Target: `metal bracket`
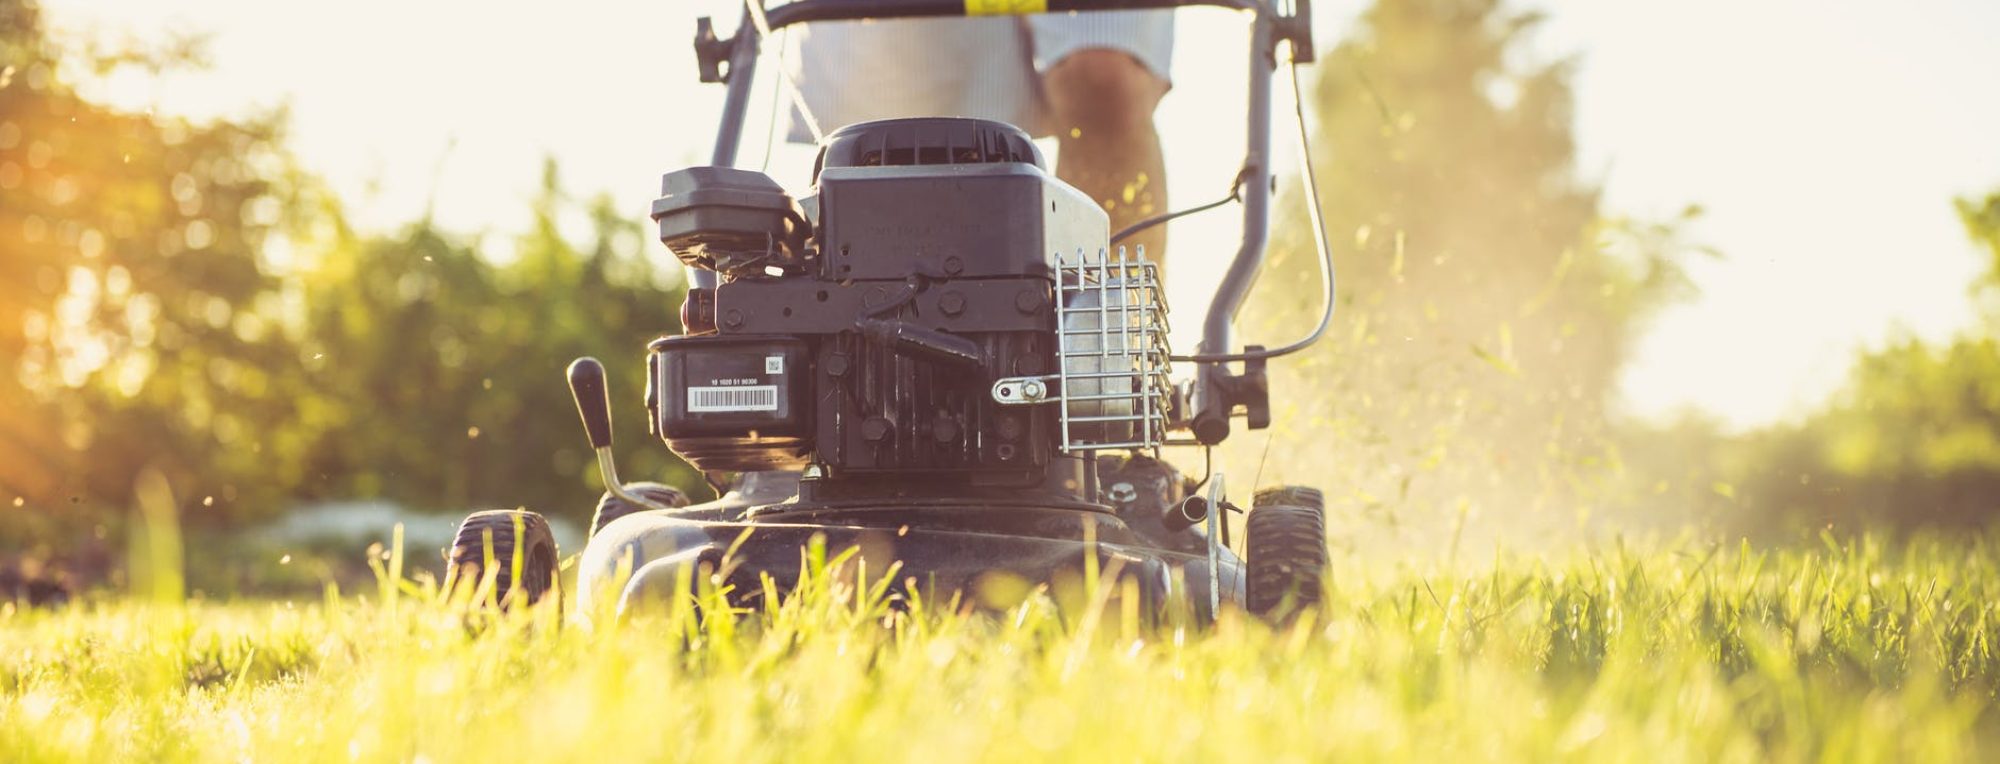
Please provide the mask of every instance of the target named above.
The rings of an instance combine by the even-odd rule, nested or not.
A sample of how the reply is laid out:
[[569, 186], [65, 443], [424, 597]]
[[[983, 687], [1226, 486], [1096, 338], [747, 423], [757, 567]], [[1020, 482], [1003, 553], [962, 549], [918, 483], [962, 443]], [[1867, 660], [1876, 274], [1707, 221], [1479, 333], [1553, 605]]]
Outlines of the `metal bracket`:
[[[1264, 359], [1253, 358], [1243, 362], [1243, 373], [1235, 374], [1228, 371], [1226, 366], [1219, 364], [1203, 370], [1209, 384], [1196, 389], [1197, 394], [1205, 390], [1211, 390], [1218, 395], [1197, 398], [1191, 428], [1197, 440], [1206, 445], [1217, 445], [1229, 435], [1230, 419], [1240, 413], [1246, 420], [1246, 427], [1252, 430], [1265, 429], [1270, 425], [1269, 386]], [[1262, 350], [1262, 346], [1250, 345], [1244, 348], [1251, 353]]]
[[997, 380], [992, 387], [992, 400], [1002, 405], [1029, 405], [1053, 402], [1061, 399], [1051, 396], [1049, 382], [1056, 378], [1052, 376], [1010, 377]]
[[1311, 4], [1310, 0], [1295, 0], [1291, 14], [1277, 16], [1274, 24], [1272, 41], [1274, 45], [1281, 40], [1290, 42], [1293, 61], [1299, 63], [1312, 63], [1315, 59], [1315, 50], [1313, 40]]
[[697, 29], [694, 45], [699, 71], [699, 81], [705, 83], [722, 83], [727, 81], [728, 73], [723, 70], [722, 65], [729, 59], [736, 42], [735, 37], [725, 39], [716, 37], [711, 17], [704, 16], [696, 19]]

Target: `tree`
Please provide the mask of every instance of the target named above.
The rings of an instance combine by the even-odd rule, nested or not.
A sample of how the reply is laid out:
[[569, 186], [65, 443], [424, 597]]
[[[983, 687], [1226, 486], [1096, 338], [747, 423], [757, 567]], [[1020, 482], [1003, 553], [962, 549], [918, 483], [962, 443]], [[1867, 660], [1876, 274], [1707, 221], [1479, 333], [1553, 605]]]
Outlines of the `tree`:
[[639, 226], [601, 197], [588, 207], [596, 238], [587, 248], [573, 245], [558, 232], [557, 219], [568, 209], [552, 161], [545, 169], [543, 192], [530, 209], [535, 225], [516, 245], [517, 260], [498, 266], [464, 242], [422, 220], [397, 237], [366, 238], [344, 233], [329, 242], [305, 279], [310, 331], [305, 341], [321, 406], [303, 433], [311, 442], [289, 476], [299, 496], [386, 497], [424, 508], [526, 507], [588, 521], [595, 467], [561, 374], [570, 360], [583, 354], [603, 357], [613, 372], [614, 415], [627, 435], [619, 441], [628, 478], [670, 479], [691, 489], [699, 478], [655, 441], [632, 433], [643, 419], [644, 345], [651, 337], [678, 331], [678, 287], [661, 278], [679, 265], [645, 256], [647, 239]]
[[[1686, 286], [1676, 263], [1690, 251], [1678, 222], [1643, 224], [1603, 217], [1595, 189], [1575, 176], [1568, 63], [1524, 63], [1524, 39], [1540, 17], [1508, 12], [1498, 0], [1378, 0], [1348, 39], [1322, 57], [1312, 96], [1324, 210], [1339, 267], [1338, 319], [1327, 339], [1303, 357], [1272, 364], [1278, 437], [1297, 446], [1262, 470], [1273, 479], [1310, 479], [1403, 523], [1450, 519], [1486, 512], [1533, 519], [1523, 508], [1584, 503], [1617, 461], [1607, 439], [1607, 406], [1636, 329], [1647, 315]], [[1250, 311], [1257, 335], [1281, 340], [1312, 324], [1319, 302], [1309, 230], [1296, 197], [1276, 243], [1273, 265]]]
[[1993, 496], [2000, 495], [2000, 335], [2000, 200], [2000, 191], [1982, 199], [1960, 199], [1956, 205], [1970, 238], [1986, 251], [1989, 270], [1970, 287], [1971, 296], [1982, 307], [1983, 325], [1944, 345], [1907, 337], [1859, 355], [1842, 390], [1828, 405], [1799, 424], [1758, 435], [1756, 457], [1738, 466], [1755, 510], [1736, 525], [1752, 530], [1781, 531], [1809, 528], [1851, 531], [1883, 527], [1971, 527], [1989, 524], [1997, 515]]
[[[258, 254], [294, 197], [276, 117], [207, 124], [122, 112], [83, 100], [70, 84], [72, 77], [124, 67], [158, 69], [186, 65], [194, 56], [183, 47], [92, 57], [65, 51], [47, 41], [34, 3], [0, 0], [0, 360], [0, 499], [85, 529], [108, 519], [89, 506], [128, 506], [135, 473], [151, 465], [185, 487], [213, 463], [259, 447], [258, 424], [280, 419], [287, 402], [277, 394], [297, 355], [286, 328], [255, 308], [275, 298], [277, 283]], [[244, 500], [267, 497], [246, 485]]]
[[[268, 519], [304, 499], [379, 497], [420, 508], [463, 512], [474, 507], [524, 505], [586, 521], [595, 497], [595, 473], [560, 372], [577, 354], [603, 355], [613, 371], [628, 477], [696, 482], [694, 474], [658, 445], [636, 436], [645, 341], [677, 328], [677, 263], [650, 257], [638, 210], [628, 215], [602, 198], [580, 205], [561, 194], [551, 161], [531, 232], [516, 242], [517, 259], [497, 264], [470, 242], [423, 219], [388, 237], [349, 229], [337, 202], [284, 150], [281, 115], [197, 124], [173, 117], [126, 113], [84, 99], [70, 83], [129, 65], [159, 70], [199, 63], [190, 45], [88, 58], [49, 42], [33, 3], [0, 1], [0, 373], [0, 549], [114, 547], [138, 475], [150, 469], [165, 477], [185, 521], [199, 529]], [[581, 209], [595, 234], [581, 247], [558, 233], [557, 219]], [[82, 572], [101, 575], [112, 564], [106, 551]]]

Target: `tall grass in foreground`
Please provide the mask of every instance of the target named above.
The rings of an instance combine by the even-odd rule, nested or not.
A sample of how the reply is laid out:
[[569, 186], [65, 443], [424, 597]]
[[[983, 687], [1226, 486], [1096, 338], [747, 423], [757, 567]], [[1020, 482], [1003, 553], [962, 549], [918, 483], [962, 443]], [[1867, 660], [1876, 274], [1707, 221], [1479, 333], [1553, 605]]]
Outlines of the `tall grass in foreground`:
[[672, 760], [1295, 760], [1410, 758], [1428, 760], [1974, 760], [2000, 751], [1999, 564], [1990, 538], [1888, 546], [1874, 540], [1782, 553], [1689, 547], [1642, 553], [1616, 550], [1559, 562], [1512, 561], [1484, 571], [1340, 570], [1323, 611], [1276, 630], [1236, 616], [1205, 632], [1152, 630], [1117, 609], [1067, 619], [1041, 597], [998, 617], [963, 616], [924, 606], [907, 613], [823, 579], [784, 605], [738, 618], [693, 619], [684, 611], [594, 629], [558, 628], [547, 607], [484, 622], [408, 581], [361, 601], [167, 606], [126, 601], [0, 616], [0, 761], [83, 760], [429, 761]]

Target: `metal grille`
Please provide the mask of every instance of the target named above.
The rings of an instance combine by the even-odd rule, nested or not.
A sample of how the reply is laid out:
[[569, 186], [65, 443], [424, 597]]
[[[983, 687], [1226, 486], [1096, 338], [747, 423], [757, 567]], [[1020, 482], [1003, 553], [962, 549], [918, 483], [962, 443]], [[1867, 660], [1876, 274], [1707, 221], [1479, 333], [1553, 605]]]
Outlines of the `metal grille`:
[[1056, 388], [1061, 399], [1060, 417], [1064, 452], [1120, 448], [1158, 448], [1164, 440], [1170, 396], [1168, 329], [1165, 303], [1157, 266], [1145, 259], [1143, 246], [1130, 258], [1122, 246], [1114, 257], [1100, 250], [1094, 257], [1080, 250], [1073, 256], [1055, 253], [1058, 272], [1057, 326], [1059, 331]]

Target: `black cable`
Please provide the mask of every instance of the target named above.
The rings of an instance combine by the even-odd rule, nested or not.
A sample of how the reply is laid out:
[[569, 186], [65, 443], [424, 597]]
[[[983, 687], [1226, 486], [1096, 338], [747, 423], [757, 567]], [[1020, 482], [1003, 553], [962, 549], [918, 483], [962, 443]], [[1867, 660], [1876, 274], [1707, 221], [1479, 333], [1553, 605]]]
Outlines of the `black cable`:
[[1201, 490], [1213, 476], [1212, 445], [1203, 444], [1204, 467], [1202, 479], [1194, 484], [1189, 490], [1190, 495]]
[[1246, 167], [1237, 176], [1227, 197], [1195, 207], [1161, 214], [1147, 218], [1122, 229], [1110, 237], [1109, 243], [1115, 245], [1124, 240], [1145, 230], [1171, 221], [1178, 218], [1214, 209], [1232, 202], [1240, 202], [1242, 184], [1249, 171]]
[[1317, 342], [1329, 327], [1335, 308], [1335, 277], [1333, 260], [1326, 236], [1303, 105], [1302, 93], [1299, 84], [1299, 63], [1293, 50], [1289, 66], [1291, 88], [1293, 93], [1298, 139], [1309, 212], [1315, 245], [1320, 258], [1323, 301], [1323, 310], [1317, 326], [1305, 337], [1284, 346], [1236, 353], [1212, 353], [1169, 357], [1173, 362], [1222, 363], [1269, 359], [1295, 353]]

